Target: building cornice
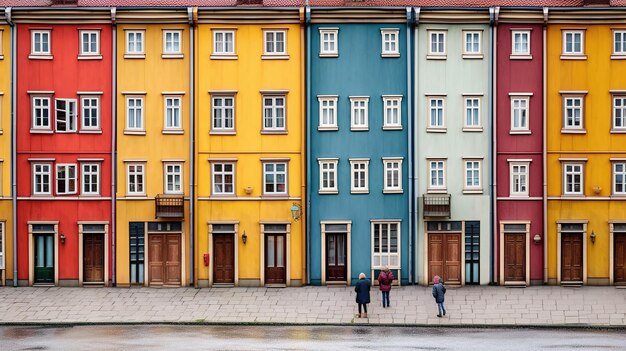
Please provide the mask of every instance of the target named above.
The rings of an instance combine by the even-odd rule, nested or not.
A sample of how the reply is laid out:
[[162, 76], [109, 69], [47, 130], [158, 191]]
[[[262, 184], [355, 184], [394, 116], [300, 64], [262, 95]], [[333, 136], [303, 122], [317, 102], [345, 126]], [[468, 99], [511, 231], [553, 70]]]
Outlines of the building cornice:
[[189, 24], [189, 17], [188, 8], [184, 7], [178, 8], [166, 8], [162, 9], [156, 8], [145, 8], [141, 9], [133, 8], [116, 8], [115, 15], [115, 21], [119, 24]]
[[490, 15], [489, 8], [463, 9], [454, 9], [448, 8], [444, 9], [430, 8], [421, 8], [419, 14], [419, 24], [426, 24], [433, 23], [441, 24], [490, 24]]
[[16, 23], [32, 23], [67, 24], [112, 24], [111, 9], [107, 7], [95, 8], [92, 7], [88, 8], [83, 7], [69, 8], [54, 8], [44, 7], [40, 8], [26, 7], [13, 7], [11, 11], [11, 19]]
[[508, 8], [500, 8], [498, 19], [498, 23], [506, 23], [535, 24], [542, 24], [544, 21], [543, 12], [543, 8], [530, 9]]
[[327, 8], [321, 9], [311, 8], [311, 23], [317, 24], [332, 23], [406, 23], [407, 17], [406, 8], [398, 7], [399, 8], [379, 9], [357, 8], [343, 8], [331, 9]]
[[548, 19], [548, 24], [592, 24], [615, 23], [626, 23], [626, 8], [622, 7], [618, 8], [550, 8]]
[[290, 24], [298, 24], [301, 22], [300, 13], [300, 8], [238, 8], [234, 7], [226, 8], [216, 8], [198, 7], [198, 24], [221, 24], [225, 23], [234, 24], [269, 24], [273, 23]]

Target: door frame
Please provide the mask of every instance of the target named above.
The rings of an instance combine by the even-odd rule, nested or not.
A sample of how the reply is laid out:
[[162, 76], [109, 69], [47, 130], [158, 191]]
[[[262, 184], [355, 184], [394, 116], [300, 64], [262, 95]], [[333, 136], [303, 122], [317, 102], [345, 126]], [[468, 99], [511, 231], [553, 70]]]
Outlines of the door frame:
[[265, 228], [264, 228], [266, 224], [277, 224], [286, 225], [285, 260], [286, 270], [285, 285], [290, 287], [291, 283], [290, 274], [291, 273], [290, 268], [290, 253], [291, 249], [290, 242], [291, 222], [281, 221], [261, 221], [260, 226], [260, 286], [265, 286]]
[[[429, 249], [429, 233], [427, 229], [427, 224], [428, 220], [423, 222], [424, 230], [425, 234], [423, 236], [424, 254], [423, 263], [424, 285], [428, 286], [430, 281], [429, 272], [429, 255], [428, 257]], [[465, 220], [460, 220], [461, 224], [460, 239], [460, 250], [459, 254], [461, 259], [461, 287], [465, 286], [465, 252], [464, 248], [465, 244]], [[432, 232], [432, 234], [446, 234], [459, 233], [459, 231], [455, 230], [446, 231], [442, 230]], [[457, 222], [452, 220], [446, 221], [434, 221], [437, 222]]]
[[504, 224], [525, 224], [526, 228], [525, 229], [525, 283], [526, 287], [530, 285], [530, 244], [531, 246], [530, 237], [530, 227], [531, 221], [515, 221], [501, 220], [499, 226], [499, 250], [500, 254], [499, 259], [499, 281], [504, 285], [520, 285], [521, 282], [514, 281], [510, 282], [505, 281], [504, 267], [505, 243], [504, 241], [506, 233], [504, 231]]
[[582, 263], [583, 285], [587, 285], [587, 238], [588, 220], [556, 220], [557, 228], [557, 284], [560, 285], [562, 284], [561, 278], [562, 260], [561, 229], [562, 224], [583, 224], [582, 239]]
[[[611, 220], [608, 221], [609, 225], [609, 285], [615, 285], [615, 271], [614, 273], [615, 267], [615, 243], [614, 228], [614, 224], [622, 224], [622, 225], [626, 224], [626, 221], [619, 221]], [[618, 233], [622, 233], [621, 231]]]
[[[150, 278], [149, 273], [149, 236], [151, 233], [156, 234], [178, 234], [175, 232], [169, 232], [165, 231], [155, 232], [148, 232], [148, 222], [144, 222], [144, 257], [146, 258], [144, 261], [144, 286], [149, 287]], [[187, 282], [185, 262], [186, 262], [185, 249], [186, 244], [185, 239], [185, 222], [180, 220], [181, 226], [180, 238], [181, 240], [181, 282], [180, 287], [184, 287], [187, 286]], [[171, 221], [165, 221], [162, 223], [169, 222]]]
[[[109, 257], [108, 253], [109, 241], [109, 221], [78, 221], [79, 247], [78, 268], [79, 266], [79, 286], [83, 286], [85, 284], [83, 276], [84, 274], [83, 260], [84, 256], [83, 225], [95, 224], [96, 225], [104, 225], [104, 233], [100, 233], [105, 236], [104, 237], [104, 280], [103, 282], [91, 282], [85, 283], [88, 285], [96, 285], [101, 284], [104, 286], [109, 286]], [[88, 233], [91, 234], [99, 234], [97, 233]]]
[[[325, 224], [342, 224], [347, 226], [346, 249], [346, 280], [345, 284], [349, 286], [351, 285], [351, 230], [352, 222], [351, 220], [343, 221], [334, 221], [320, 221], [321, 245], [321, 249], [320, 253], [321, 257], [321, 285], [327, 285], [326, 278], [326, 237]], [[332, 282], [329, 284], [342, 284], [345, 282]]]
[[28, 221], [28, 256], [29, 266], [28, 273], [29, 271], [28, 285], [33, 287], [34, 283], [34, 273], [35, 269], [34, 254], [34, 242], [33, 225], [39, 224], [50, 225], [54, 225], [54, 231], [53, 235], [54, 239], [54, 286], [58, 286], [59, 282], [58, 249], [59, 231], [58, 229], [59, 221]]
[[213, 224], [229, 224], [234, 225], [234, 231], [233, 235], [234, 245], [234, 286], [237, 287], [239, 286], [239, 276], [238, 259], [238, 255], [239, 221], [207, 221], [208, 227], [208, 252], [210, 256], [208, 271], [208, 286], [212, 287], [214, 283], [214, 278], [213, 269], [215, 262], [214, 260], [215, 258], [213, 240]]

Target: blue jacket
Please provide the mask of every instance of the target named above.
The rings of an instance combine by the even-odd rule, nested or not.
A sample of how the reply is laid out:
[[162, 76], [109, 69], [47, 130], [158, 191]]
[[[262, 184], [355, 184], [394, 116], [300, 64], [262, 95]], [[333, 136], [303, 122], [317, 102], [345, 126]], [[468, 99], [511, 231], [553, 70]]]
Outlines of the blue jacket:
[[356, 297], [356, 302], [360, 304], [366, 304], [370, 303], [370, 290], [371, 284], [369, 280], [365, 279], [361, 279], [356, 283], [355, 287]]
[[446, 288], [445, 287], [442, 283], [439, 283], [432, 286], [432, 294], [436, 301], [436, 303], [440, 303], [444, 302], [444, 296], [446, 292]]

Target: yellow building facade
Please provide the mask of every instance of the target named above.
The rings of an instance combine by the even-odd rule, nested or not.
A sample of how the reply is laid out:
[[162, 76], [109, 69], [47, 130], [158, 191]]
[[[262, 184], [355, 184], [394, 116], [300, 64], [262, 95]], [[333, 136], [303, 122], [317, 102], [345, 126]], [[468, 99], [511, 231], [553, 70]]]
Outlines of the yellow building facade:
[[11, 59], [10, 40], [11, 30], [4, 17], [4, 11], [0, 9], [0, 285], [3, 286], [7, 284], [12, 285], [13, 273], [13, 236], [12, 218], [11, 163]]
[[232, 9], [200, 9], [198, 13], [197, 58], [197, 181], [197, 286], [298, 286], [306, 283], [304, 196], [305, 192], [304, 105], [304, 44], [303, 13], [300, 9], [276, 10]]
[[192, 133], [192, 103], [193, 87], [190, 74], [192, 69], [191, 26], [192, 10], [185, 9], [142, 10], [118, 9], [116, 13], [117, 87], [117, 157], [116, 248], [116, 282], [118, 286], [136, 284], [150, 286], [185, 286], [191, 284], [192, 269], [190, 259], [192, 233], [189, 202], [191, 188], [190, 153], [190, 140]]
[[551, 9], [547, 34], [546, 148], [547, 176], [547, 254], [548, 282], [552, 284], [593, 285], [621, 284], [626, 282], [623, 276], [624, 250], [626, 242], [626, 84], [626, 27], [623, 23], [626, 12], [620, 11], [603, 12], [583, 10], [566, 13]]

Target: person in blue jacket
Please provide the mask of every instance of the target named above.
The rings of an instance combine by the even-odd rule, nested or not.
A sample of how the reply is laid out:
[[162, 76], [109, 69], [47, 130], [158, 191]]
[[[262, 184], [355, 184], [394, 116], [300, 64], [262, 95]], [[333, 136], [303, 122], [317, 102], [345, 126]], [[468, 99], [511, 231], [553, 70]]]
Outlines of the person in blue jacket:
[[[355, 286], [356, 298], [356, 302], [358, 305], [358, 313], [359, 311], [358, 318], [367, 318], [367, 306], [370, 302], [370, 289], [371, 285], [370, 281], [366, 279], [366, 275], [363, 273], [359, 273], [359, 280]], [[362, 307], [364, 313], [361, 313]]]
[[441, 317], [446, 315], [446, 312], [444, 304], [444, 298], [446, 291], [445, 287], [441, 281], [439, 276], [435, 275], [433, 279], [434, 284], [432, 290], [432, 294], [436, 301], [438, 308], [438, 313], [437, 317]]

